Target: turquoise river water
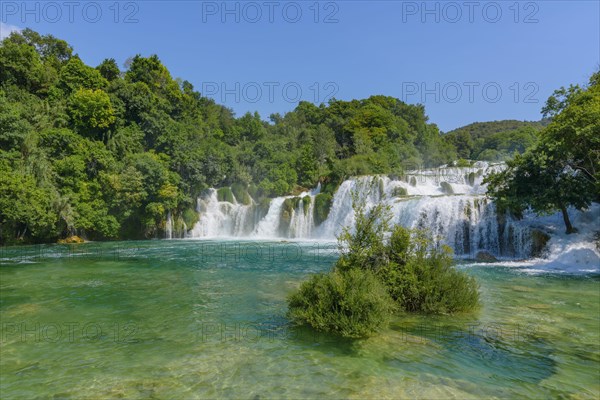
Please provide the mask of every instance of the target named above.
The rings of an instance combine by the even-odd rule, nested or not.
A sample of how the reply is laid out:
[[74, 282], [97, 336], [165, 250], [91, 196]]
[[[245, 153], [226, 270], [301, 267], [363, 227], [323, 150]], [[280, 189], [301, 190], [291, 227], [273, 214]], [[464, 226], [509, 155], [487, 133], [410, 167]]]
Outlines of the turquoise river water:
[[516, 263], [487, 265], [463, 263], [457, 266], [479, 280], [483, 307], [474, 314], [453, 316], [398, 315], [387, 331], [368, 339], [350, 341], [291, 326], [286, 319], [286, 297], [309, 274], [330, 269], [336, 258], [335, 243], [226, 242], [220, 241], [171, 240], [138, 242], [92, 243], [70, 247], [58, 245], [4, 248], [0, 256], [0, 399], [62, 398], [67, 399], [143, 398], [178, 399], [211, 398], [260, 399], [281, 398], [425, 398], [429, 399], [468, 398], [555, 398], [598, 399], [600, 395], [600, 275], [532, 274]]

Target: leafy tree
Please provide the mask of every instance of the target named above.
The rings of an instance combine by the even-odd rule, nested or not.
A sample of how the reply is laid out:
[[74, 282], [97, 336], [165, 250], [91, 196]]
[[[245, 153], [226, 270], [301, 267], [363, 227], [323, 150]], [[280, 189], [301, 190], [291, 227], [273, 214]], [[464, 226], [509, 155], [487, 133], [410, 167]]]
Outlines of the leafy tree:
[[35, 93], [43, 89], [46, 84], [46, 79], [44, 67], [40, 55], [36, 52], [35, 47], [24, 43], [20, 43], [18, 35], [11, 34], [11, 36], [0, 43], [0, 82], [2, 86], [13, 84]]
[[58, 216], [53, 206], [55, 194], [51, 189], [38, 187], [35, 179], [32, 175], [13, 170], [6, 161], [0, 161], [0, 199], [0, 238], [4, 242], [11, 242], [15, 240], [24, 240], [27, 236], [32, 237], [36, 240], [43, 240], [55, 236], [54, 225], [58, 220]]
[[518, 216], [528, 207], [541, 214], [554, 212], [558, 210], [562, 212], [567, 234], [576, 232], [570, 221], [568, 210], [570, 206], [581, 210], [590, 206], [591, 202], [600, 200], [599, 172], [600, 168], [600, 86], [592, 79], [589, 87], [583, 90], [558, 91], [562, 95], [568, 95], [565, 99], [557, 101], [555, 95], [550, 98], [543, 112], [553, 109], [557, 110], [550, 124], [541, 133], [540, 142], [533, 149], [509, 162], [506, 170], [486, 178], [489, 184], [488, 192], [497, 202], [500, 207]]
[[15, 40], [22, 41], [27, 44], [34, 47], [44, 61], [51, 63], [54, 68], [59, 69], [61, 64], [65, 63], [72, 57], [73, 49], [66, 41], [58, 39], [51, 35], [42, 35], [26, 27], [20, 34], [14, 36]]
[[114, 111], [111, 104], [110, 97], [103, 90], [80, 89], [71, 95], [68, 109], [74, 128], [81, 133], [96, 137], [111, 126], [115, 121]]
[[102, 76], [99, 71], [91, 67], [85, 65], [79, 57], [76, 56], [71, 58], [61, 70], [58, 83], [59, 87], [69, 94], [81, 89], [88, 89], [93, 90], [102, 89], [106, 87], [108, 83]]
[[23, 118], [22, 111], [18, 104], [9, 102], [7, 98], [0, 93], [0, 149], [7, 151], [14, 151], [20, 148], [28, 132], [32, 130], [31, 124]]
[[161, 62], [157, 55], [146, 58], [136, 55], [132, 60], [129, 68], [125, 75], [125, 79], [130, 82], [140, 82], [144, 83], [156, 94], [164, 97], [171, 111], [176, 110], [181, 98], [181, 91], [179, 85], [172, 78], [167, 68]]
[[97, 68], [103, 78], [110, 82], [114, 81], [119, 78], [121, 73], [115, 59], [111, 58], [109, 59], [105, 59]]

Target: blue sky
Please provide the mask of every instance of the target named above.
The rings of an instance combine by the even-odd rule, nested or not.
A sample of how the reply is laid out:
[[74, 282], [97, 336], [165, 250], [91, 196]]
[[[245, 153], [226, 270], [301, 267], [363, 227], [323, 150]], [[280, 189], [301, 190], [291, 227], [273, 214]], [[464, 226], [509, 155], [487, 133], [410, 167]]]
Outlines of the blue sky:
[[232, 108], [238, 116], [247, 111], [257, 111], [266, 119], [272, 113], [292, 110], [299, 99], [317, 102], [327, 101], [331, 96], [346, 100], [378, 94], [394, 96], [410, 103], [424, 103], [430, 120], [446, 131], [472, 122], [505, 119], [538, 120], [543, 102], [556, 88], [573, 83], [584, 83], [600, 63], [600, 1], [447, 2], [423, 1], [258, 1], [254, 2], [168, 1], [110, 1], [41, 2], [2, 1], [0, 5], [1, 37], [11, 29], [28, 27], [67, 40], [86, 63], [96, 65], [110, 56], [121, 64], [136, 54], [157, 54], [174, 75], [192, 82], [197, 90]]

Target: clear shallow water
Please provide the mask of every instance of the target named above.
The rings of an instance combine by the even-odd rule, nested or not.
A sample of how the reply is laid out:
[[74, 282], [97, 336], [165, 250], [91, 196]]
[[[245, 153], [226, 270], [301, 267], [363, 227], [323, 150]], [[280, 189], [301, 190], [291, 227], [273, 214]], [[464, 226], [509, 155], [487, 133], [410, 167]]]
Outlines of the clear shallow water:
[[156, 241], [88, 244], [73, 247], [55, 246], [3, 249], [0, 258], [0, 350], [0, 398], [287, 398], [555, 398], [560, 397], [597, 399], [600, 394], [600, 279], [599, 275], [531, 274], [511, 263], [510, 267], [461, 264], [460, 268], [475, 276], [481, 286], [483, 309], [472, 315], [446, 317], [399, 315], [387, 331], [367, 340], [348, 341], [287, 325], [285, 298], [308, 274], [329, 269], [335, 258], [335, 244], [256, 242]]

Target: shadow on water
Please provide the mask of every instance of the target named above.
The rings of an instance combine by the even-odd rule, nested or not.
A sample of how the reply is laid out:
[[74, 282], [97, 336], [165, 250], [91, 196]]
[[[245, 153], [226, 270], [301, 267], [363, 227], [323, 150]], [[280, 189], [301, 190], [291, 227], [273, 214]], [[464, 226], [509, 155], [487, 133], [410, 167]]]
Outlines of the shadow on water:
[[[488, 327], [483, 330], [474, 328], [478, 323], [474, 320], [456, 323], [430, 322], [426, 325], [414, 321], [423, 320], [419, 317], [408, 316], [406, 324], [400, 319], [387, 330], [366, 339], [349, 339], [318, 331], [306, 326], [292, 326], [282, 317], [279, 329], [284, 330], [287, 339], [291, 345], [320, 352], [327, 357], [346, 357], [375, 359], [382, 370], [401, 370], [404, 374], [417, 377], [424, 376], [434, 371], [438, 377], [457, 381], [466, 379], [475, 381], [494, 382], [509, 386], [511, 382], [537, 384], [556, 373], [557, 367], [552, 357], [553, 348], [547, 340], [537, 337], [536, 332], [525, 327], [515, 332], [508, 332]], [[443, 318], [434, 318], [433, 321], [443, 321]]]
[[463, 379], [467, 376], [487, 378], [503, 382], [522, 382], [536, 384], [556, 373], [556, 364], [552, 357], [553, 347], [549, 342], [536, 334], [535, 328], [528, 326], [510, 328], [505, 326], [491, 325], [483, 326], [476, 321], [460, 323], [449, 323], [438, 322], [392, 327], [403, 336], [408, 335], [439, 349], [436, 359], [428, 359], [426, 363], [414, 363], [401, 358], [387, 357], [386, 362], [412, 372], [428, 372], [433, 366], [439, 372], [443, 371], [445, 376], [452, 379]]

